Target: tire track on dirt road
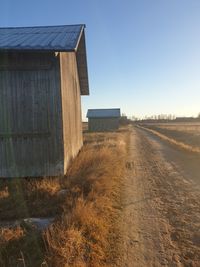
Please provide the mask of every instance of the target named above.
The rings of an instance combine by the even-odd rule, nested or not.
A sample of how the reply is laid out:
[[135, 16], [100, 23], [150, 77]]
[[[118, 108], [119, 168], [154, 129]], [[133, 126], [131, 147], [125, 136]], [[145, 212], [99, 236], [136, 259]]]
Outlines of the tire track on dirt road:
[[120, 260], [117, 266], [127, 267], [176, 266], [200, 266], [200, 205], [200, 191], [195, 189], [191, 183], [187, 181], [184, 177], [170, 162], [166, 161], [162, 154], [156, 149], [156, 145], [143, 130], [134, 128], [130, 132], [129, 139], [127, 143], [128, 154], [126, 167], [127, 171], [122, 184], [122, 210], [121, 233], [123, 257]]

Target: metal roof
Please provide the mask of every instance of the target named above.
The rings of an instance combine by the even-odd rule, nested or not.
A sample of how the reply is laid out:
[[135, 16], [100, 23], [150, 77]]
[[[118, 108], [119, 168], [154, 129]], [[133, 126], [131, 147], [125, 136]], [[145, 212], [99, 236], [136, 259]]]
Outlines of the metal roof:
[[46, 51], [65, 52], [69, 52], [73, 51], [76, 52], [80, 86], [82, 95], [89, 95], [89, 88], [87, 66], [87, 62], [84, 30], [85, 26], [83, 23], [79, 25], [50, 26], [24, 27], [18, 27], [0, 28], [0, 52], [7, 51]]
[[49, 26], [27, 27], [18, 27], [0, 28], [0, 50], [33, 50], [68, 51], [72, 51], [76, 49], [82, 29], [84, 28], [84, 25], [66, 25], [64, 26]]
[[106, 118], [110, 117], [109, 118], [113, 117], [118, 118], [121, 116], [120, 113], [120, 109], [118, 108], [114, 108], [112, 109], [88, 109], [87, 116], [89, 118]]

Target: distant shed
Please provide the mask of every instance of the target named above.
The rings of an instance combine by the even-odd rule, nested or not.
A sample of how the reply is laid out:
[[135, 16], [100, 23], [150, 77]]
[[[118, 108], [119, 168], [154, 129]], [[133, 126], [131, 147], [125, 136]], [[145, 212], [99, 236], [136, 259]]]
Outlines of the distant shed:
[[110, 131], [117, 130], [119, 127], [119, 120], [121, 115], [120, 114], [120, 110], [119, 108], [116, 108], [112, 109], [89, 109], [87, 113], [88, 123], [88, 127], [89, 131]]
[[80, 96], [89, 94], [84, 25], [67, 25], [65, 26], [0, 28], [0, 177], [54, 176], [65, 174], [69, 163], [77, 154], [83, 144], [82, 135], [81, 108]]

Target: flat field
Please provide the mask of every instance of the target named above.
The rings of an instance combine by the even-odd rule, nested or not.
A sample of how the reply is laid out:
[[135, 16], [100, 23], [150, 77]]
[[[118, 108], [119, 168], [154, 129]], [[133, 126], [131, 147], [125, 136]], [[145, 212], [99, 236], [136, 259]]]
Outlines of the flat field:
[[186, 122], [188, 123], [150, 123], [142, 125], [143, 126], [147, 128], [158, 132], [168, 137], [184, 144], [192, 147], [193, 148], [200, 148], [200, 122], [190, 122], [192, 123]]

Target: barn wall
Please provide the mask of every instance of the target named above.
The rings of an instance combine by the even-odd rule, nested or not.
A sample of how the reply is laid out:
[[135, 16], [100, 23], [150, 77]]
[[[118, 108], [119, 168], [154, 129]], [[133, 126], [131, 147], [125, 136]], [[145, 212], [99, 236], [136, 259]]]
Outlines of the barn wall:
[[89, 131], [108, 131], [117, 130], [119, 127], [119, 118], [89, 118], [88, 123], [88, 127]]
[[62, 174], [63, 168], [62, 133], [60, 97], [59, 72], [59, 60], [51, 53], [33, 53], [20, 53], [16, 54], [0, 54], [0, 177], [47, 176]]
[[77, 69], [76, 56], [74, 52], [68, 53], [60, 53], [60, 58], [61, 80], [62, 102], [63, 131], [64, 151], [64, 171], [66, 174], [67, 167], [70, 161], [76, 156], [80, 149], [83, 143], [82, 134], [82, 128], [81, 109], [80, 88]]

